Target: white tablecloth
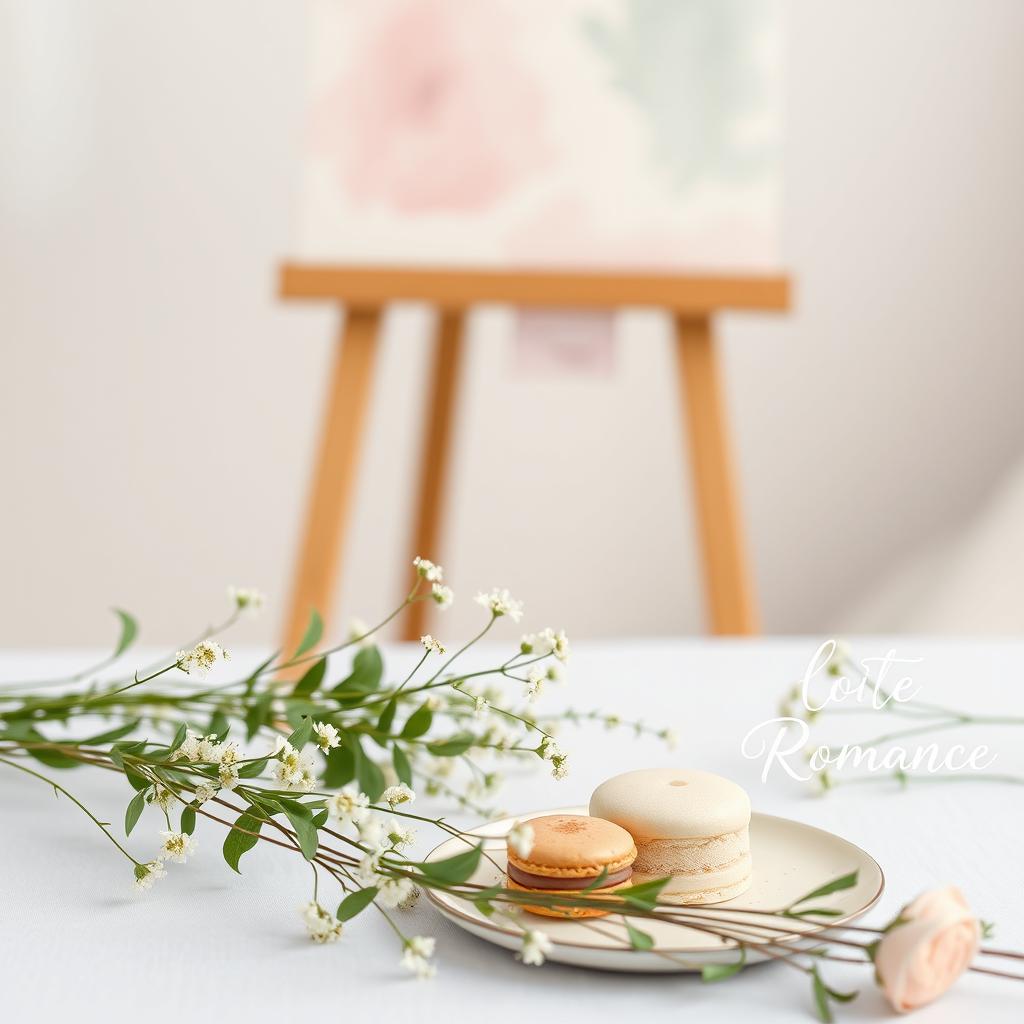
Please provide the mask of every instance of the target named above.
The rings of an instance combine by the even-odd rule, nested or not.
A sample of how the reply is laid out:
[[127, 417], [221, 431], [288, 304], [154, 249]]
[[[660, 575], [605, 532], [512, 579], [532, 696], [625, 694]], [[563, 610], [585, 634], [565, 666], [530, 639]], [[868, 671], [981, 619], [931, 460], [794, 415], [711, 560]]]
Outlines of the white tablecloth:
[[[47, 787], [0, 765], [3, 835], [0, 850], [4, 921], [0, 933], [0, 992], [7, 1020], [236, 1020], [434, 1020], [472, 1016], [491, 1021], [567, 1020], [585, 1012], [589, 1020], [681, 1019], [706, 1021], [814, 1019], [808, 984], [796, 972], [776, 963], [753, 967], [726, 983], [706, 986], [694, 977], [606, 974], [554, 965], [523, 967], [509, 953], [472, 938], [441, 918], [424, 899], [405, 919], [410, 932], [437, 936], [438, 977], [420, 983], [398, 968], [398, 944], [378, 915], [366, 914], [347, 926], [342, 941], [322, 948], [306, 940], [297, 908], [309, 898], [309, 870], [296, 858], [264, 844], [247, 855], [239, 878], [220, 859], [221, 831], [212, 822], [199, 823], [199, 855], [140, 898], [131, 891], [130, 866], [68, 800], [55, 799]], [[950, 882], [960, 885], [980, 917], [996, 921], [999, 946], [1024, 949], [1024, 788], [987, 783], [928, 784], [903, 792], [888, 784], [840, 788], [824, 798], [778, 774], [762, 785], [759, 764], [741, 757], [740, 741], [751, 726], [775, 715], [781, 690], [801, 673], [817, 641], [789, 639], [750, 641], [689, 640], [575, 644], [569, 684], [552, 690], [549, 706], [597, 707], [676, 728], [681, 742], [673, 754], [660, 743], [594, 726], [566, 729], [560, 740], [573, 759], [569, 778], [557, 784], [542, 769], [515, 771], [500, 797], [510, 812], [586, 803], [594, 786], [610, 774], [645, 766], [696, 766], [726, 774], [747, 787], [756, 809], [798, 819], [837, 832], [875, 855], [887, 875], [887, 892], [868, 920], [882, 923], [924, 887]], [[1024, 643], [948, 642], [902, 638], [858, 641], [855, 652], [880, 655], [893, 645], [901, 656], [925, 658], [913, 671], [925, 698], [991, 713], [1024, 714]], [[950, 995], [918, 1014], [920, 1022], [1021, 1020], [1024, 986], [974, 975], [964, 978]], [[129, 791], [120, 778], [84, 770], [60, 773], [60, 780], [120, 830]], [[839, 988], [861, 982], [861, 998], [837, 1010], [842, 1020], [878, 1019], [889, 1015], [865, 968], [831, 965], [827, 971]], [[0, 680], [43, 676], [89, 661], [89, 654], [10, 653], [0, 656]], [[1021, 771], [1021, 728], [978, 727], [968, 733], [971, 743], [988, 742], [1000, 757], [992, 770]], [[155, 849], [158, 823], [148, 814], [128, 842], [140, 856]], [[845, 731], [852, 742], [882, 730], [867, 721]], [[394, 647], [390, 664], [408, 661], [411, 651]]]

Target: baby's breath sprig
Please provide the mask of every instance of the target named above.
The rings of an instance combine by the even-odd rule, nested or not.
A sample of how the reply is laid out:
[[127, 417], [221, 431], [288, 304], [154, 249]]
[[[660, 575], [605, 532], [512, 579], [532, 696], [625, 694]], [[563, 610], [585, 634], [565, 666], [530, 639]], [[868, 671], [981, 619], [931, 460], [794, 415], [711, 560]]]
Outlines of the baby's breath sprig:
[[[664, 742], [670, 750], [675, 748], [678, 742], [678, 734], [670, 727], [653, 726], [639, 720], [624, 718], [617, 714], [598, 710], [580, 710], [569, 707], [562, 712], [559, 718], [572, 724], [595, 723], [602, 724], [607, 730], [617, 730], [621, 729], [631, 731], [637, 738], [645, 736], [656, 738]], [[553, 724], [558, 719], [547, 719], [548, 724]]]
[[[259, 612], [266, 599], [253, 588], [229, 588], [230, 616], [163, 659], [125, 677], [115, 669], [136, 638], [138, 627], [131, 615], [118, 611], [122, 631], [112, 655], [83, 674], [0, 689], [0, 762], [51, 786], [78, 806], [131, 864], [134, 887], [143, 892], [210, 848], [195, 835], [216, 825], [224, 829], [221, 854], [231, 869], [259, 842], [302, 857], [310, 864], [314, 891], [300, 914], [314, 942], [333, 943], [347, 923], [372, 904], [386, 917], [402, 943], [401, 964], [421, 978], [433, 973], [433, 939], [405, 935], [394, 914], [411, 904], [420, 890], [447, 884], [408, 856], [419, 822], [461, 838], [474, 850], [476, 841], [440, 818], [412, 812], [419, 792], [438, 797], [476, 815], [495, 815], [489, 804], [501, 786], [496, 763], [509, 758], [541, 758], [557, 780], [567, 775], [569, 759], [552, 737], [558, 714], [541, 723], [534, 708], [545, 684], [560, 680], [571, 651], [565, 631], [548, 629], [524, 636], [507, 658], [487, 668], [461, 669], [461, 658], [502, 619], [519, 622], [524, 606], [506, 590], [495, 589], [477, 598], [489, 614], [481, 630], [460, 647], [425, 634], [420, 659], [398, 683], [388, 682], [375, 634], [414, 602], [431, 600], [443, 609], [455, 600], [440, 565], [418, 557], [412, 586], [401, 604], [374, 626], [353, 625], [343, 643], [323, 648], [321, 618], [314, 613], [298, 649], [273, 655], [249, 673], [224, 681], [230, 657], [221, 637], [240, 616]], [[138, 858], [100, 817], [50, 777], [44, 768], [97, 768], [121, 774], [131, 790], [122, 828], [130, 838], [156, 815], [149, 849]], [[340, 902], [332, 912], [328, 882], [336, 885]], [[352, 660], [340, 668], [336, 657], [347, 650]]]

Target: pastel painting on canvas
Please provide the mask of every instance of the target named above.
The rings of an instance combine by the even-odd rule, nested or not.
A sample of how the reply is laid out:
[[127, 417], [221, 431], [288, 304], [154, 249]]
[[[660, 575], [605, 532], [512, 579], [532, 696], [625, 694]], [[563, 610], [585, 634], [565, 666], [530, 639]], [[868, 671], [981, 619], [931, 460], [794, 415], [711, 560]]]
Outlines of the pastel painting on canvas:
[[683, 268], [764, 268], [776, 266], [779, 173], [779, 18], [776, 0], [492, 0], [314, 0], [311, 23], [310, 103], [299, 250], [300, 258], [372, 263]]

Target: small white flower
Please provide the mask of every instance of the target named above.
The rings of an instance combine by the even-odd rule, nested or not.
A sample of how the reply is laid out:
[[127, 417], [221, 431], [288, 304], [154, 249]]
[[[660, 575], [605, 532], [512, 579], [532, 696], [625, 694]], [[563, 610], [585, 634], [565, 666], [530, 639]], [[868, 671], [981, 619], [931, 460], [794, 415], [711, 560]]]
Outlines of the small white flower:
[[257, 615], [265, 602], [264, 594], [253, 588], [243, 588], [228, 586], [228, 596], [238, 610], [247, 612], [253, 615]]
[[438, 583], [434, 583], [432, 587], [431, 594], [432, 599], [439, 607], [443, 611], [450, 607], [454, 601], [454, 594], [451, 588]]
[[538, 654], [554, 654], [561, 662], [568, 662], [570, 647], [568, 638], [563, 629], [557, 632], [549, 627], [544, 629], [536, 638], [534, 646]]
[[227, 766], [234, 765], [239, 759], [240, 752], [237, 743], [231, 741], [221, 745], [218, 761], [221, 766]]
[[413, 559], [413, 564], [419, 576], [431, 583], [440, 582], [443, 580], [443, 567], [418, 556]]
[[214, 640], [203, 640], [189, 651], [178, 651], [176, 657], [176, 664], [179, 669], [189, 675], [200, 679], [204, 679], [212, 667], [220, 660], [229, 660], [229, 654]]
[[384, 789], [381, 799], [393, 808], [397, 805], [405, 803], [412, 803], [415, 799], [415, 792], [403, 783]]
[[347, 639], [349, 643], [358, 643], [360, 647], [367, 645], [370, 641], [369, 637], [370, 631], [369, 625], [363, 620], [357, 617], [352, 617], [347, 624]]
[[543, 670], [536, 666], [528, 671], [525, 688], [525, 697], [531, 702], [535, 700], [540, 696], [545, 678], [545, 674]]
[[442, 655], [446, 653], [446, 648], [430, 635], [428, 634], [420, 637], [420, 642], [427, 651]]
[[315, 942], [323, 944], [335, 942], [342, 935], [342, 924], [320, 905], [316, 902], [311, 901], [301, 910], [309, 936]]
[[431, 937], [416, 936], [406, 941], [401, 961], [401, 965], [410, 971], [420, 979], [426, 979], [435, 975], [436, 969], [430, 961], [435, 949], [435, 940]]
[[287, 740], [279, 744], [278, 760], [273, 773], [275, 778], [284, 789], [305, 792], [310, 792], [316, 785], [315, 763], [310, 752], [296, 750]]
[[557, 780], [562, 780], [568, 775], [568, 758], [564, 753], [551, 758], [552, 768], [552, 776]]
[[415, 936], [407, 941], [407, 946], [415, 955], [427, 958], [432, 957], [435, 951], [436, 946], [436, 942], [435, 938], [427, 936]]
[[421, 894], [421, 889], [417, 886], [414, 883], [405, 897], [398, 905], [398, 909], [406, 911], [413, 909], [417, 902]]
[[185, 759], [193, 763], [199, 760], [199, 747], [204, 737], [187, 728], [185, 739], [174, 754], [173, 759], [178, 760]]
[[547, 760], [553, 760], [557, 757], [562, 755], [562, 752], [556, 741], [550, 736], [545, 736], [542, 740], [538, 748], [538, 752], [542, 759]]
[[184, 864], [189, 856], [194, 854], [196, 850], [196, 841], [186, 833], [177, 833], [165, 830], [160, 832], [163, 841], [161, 852], [164, 859]]
[[545, 933], [532, 930], [527, 930], [523, 933], [521, 950], [517, 955], [524, 965], [532, 965], [539, 966], [543, 964], [547, 955], [551, 952], [552, 946], [551, 941]]
[[318, 722], [313, 725], [313, 732], [316, 739], [317, 746], [325, 753], [330, 750], [339, 746], [340, 742], [339, 733], [337, 728], [330, 724]]
[[439, 697], [434, 694], [430, 694], [425, 701], [426, 706], [433, 712], [440, 710], [443, 705], [443, 703]]
[[532, 850], [535, 838], [534, 829], [526, 822], [517, 821], [510, 830], [507, 837], [508, 846], [521, 858], [528, 858]]
[[371, 812], [356, 824], [360, 842], [370, 848], [379, 851], [380, 847], [386, 843], [385, 823], [382, 817]]
[[227, 765], [221, 764], [218, 769], [218, 777], [221, 788], [229, 790], [233, 790], [238, 785], [240, 778], [238, 769], [233, 765]]
[[347, 788], [328, 798], [327, 805], [329, 816], [339, 823], [341, 827], [361, 822], [370, 812], [368, 811], [369, 799], [364, 793], [358, 792], [351, 788]]
[[678, 744], [678, 736], [676, 732], [668, 727], [659, 732], [659, 737], [666, 743], [669, 748], [674, 750]]
[[193, 798], [194, 803], [199, 806], [211, 799], [216, 795], [217, 789], [213, 786], [207, 783], [200, 783], [196, 786]]
[[487, 717], [490, 706], [489, 701], [482, 696], [476, 696], [474, 699], [474, 717], [478, 719], [483, 719]]
[[134, 886], [137, 891], [148, 891], [155, 882], [166, 876], [167, 872], [164, 868], [162, 861], [158, 859], [141, 865], [136, 865]]
[[507, 616], [517, 623], [522, 618], [523, 609], [522, 603], [512, 598], [508, 590], [495, 588], [489, 594], [479, 593], [475, 599], [477, 603], [490, 610], [494, 617]]
[[215, 734], [211, 734], [202, 738], [199, 742], [197, 750], [197, 761], [212, 763], [220, 761], [222, 750], [221, 745], [217, 743], [217, 738]]
[[416, 837], [416, 830], [409, 826], [404, 826], [394, 819], [391, 819], [387, 826], [387, 836], [392, 845], [396, 849], [400, 849], [411, 846], [415, 843]]
[[378, 886], [382, 879], [379, 871], [381, 852], [377, 851], [362, 857], [356, 869], [356, 876], [361, 886], [366, 887]]
[[414, 886], [408, 878], [386, 878], [379, 884], [378, 889], [377, 901], [387, 909], [397, 908], [409, 895]]
[[177, 801], [176, 795], [173, 789], [168, 788], [161, 784], [157, 784], [154, 798], [154, 802], [166, 813], [174, 806]]

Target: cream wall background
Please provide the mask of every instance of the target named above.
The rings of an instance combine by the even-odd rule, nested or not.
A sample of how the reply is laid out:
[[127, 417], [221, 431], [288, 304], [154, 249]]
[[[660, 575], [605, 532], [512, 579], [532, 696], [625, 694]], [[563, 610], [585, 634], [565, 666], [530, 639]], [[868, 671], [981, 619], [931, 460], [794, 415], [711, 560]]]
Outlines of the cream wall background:
[[[305, 27], [297, 4], [246, 0], [151, 2], [0, 0], [0, 436], [2, 443], [0, 644], [19, 645], [97, 643], [113, 631], [105, 606], [119, 603], [141, 615], [147, 641], [172, 643], [223, 610], [225, 583], [259, 586], [273, 596], [269, 614], [247, 626], [247, 640], [271, 640], [282, 613], [336, 320], [328, 310], [281, 306], [274, 298], [275, 264], [288, 251], [297, 182]], [[783, 632], [841, 629], [898, 565], [967, 523], [1024, 451], [1024, 291], [1018, 282], [1024, 254], [1024, 60], [1024, 6], [1014, 0], [791, 3], [785, 248], [799, 284], [796, 314], [780, 321], [734, 318], [725, 323], [726, 380], [766, 629]], [[614, 378], [523, 378], [513, 372], [508, 316], [498, 309], [476, 315], [448, 537], [440, 555], [461, 598], [437, 634], [455, 639], [471, 626], [474, 589], [506, 584], [527, 601], [532, 623], [564, 625], [578, 635], [679, 633], [700, 630], [701, 612], [665, 325], [652, 313], [625, 318]], [[423, 372], [423, 310], [405, 309], [392, 316], [348, 553], [349, 574], [338, 619], [385, 610], [401, 589]], [[899, 628], [899, 612], [864, 622], [865, 629]]]

